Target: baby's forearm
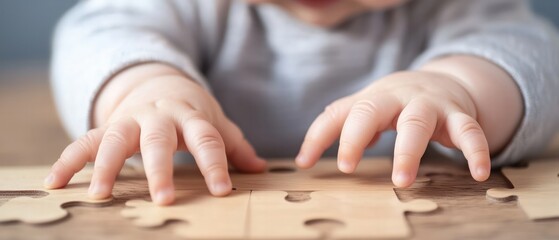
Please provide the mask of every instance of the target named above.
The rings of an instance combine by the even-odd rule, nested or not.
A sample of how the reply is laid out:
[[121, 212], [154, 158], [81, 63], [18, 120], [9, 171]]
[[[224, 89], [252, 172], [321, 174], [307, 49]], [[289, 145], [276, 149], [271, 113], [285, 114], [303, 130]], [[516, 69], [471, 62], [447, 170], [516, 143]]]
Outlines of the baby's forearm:
[[106, 122], [111, 114], [122, 100], [135, 88], [147, 81], [156, 79], [157, 77], [166, 76], [186, 76], [176, 69], [167, 65], [159, 63], [147, 63], [144, 64], [133, 66], [122, 71], [109, 80], [107, 84], [104, 86], [96, 99], [94, 107], [93, 118], [94, 127], [98, 127]]
[[421, 70], [426, 71], [438, 72], [450, 75], [456, 79], [466, 88], [473, 100], [476, 106], [477, 116], [478, 121], [484, 131], [487, 138], [491, 154], [497, 154], [505, 147], [512, 137], [522, 118], [524, 107], [522, 96], [520, 91], [515, 83], [513, 78], [504, 70], [487, 60], [475, 56], [457, 55], [455, 56], [450, 56], [434, 60], [422, 67]]

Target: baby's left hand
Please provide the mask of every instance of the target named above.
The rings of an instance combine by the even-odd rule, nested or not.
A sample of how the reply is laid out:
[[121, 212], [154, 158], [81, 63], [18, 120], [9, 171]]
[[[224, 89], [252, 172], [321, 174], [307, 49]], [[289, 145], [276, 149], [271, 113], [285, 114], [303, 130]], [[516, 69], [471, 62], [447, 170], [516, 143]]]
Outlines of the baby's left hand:
[[397, 131], [394, 154], [394, 163], [392, 179], [397, 187], [407, 187], [414, 182], [421, 158], [430, 140], [437, 141], [447, 147], [455, 147], [462, 150], [467, 160], [473, 178], [478, 181], [485, 181], [490, 175], [490, 154], [487, 140], [482, 129], [476, 120], [477, 112], [474, 102], [466, 89], [452, 75], [423, 71], [395, 73], [373, 83], [361, 91], [332, 103], [317, 118], [309, 128], [296, 161], [300, 167], [309, 168], [316, 163], [324, 151], [339, 138], [338, 167], [342, 172], [349, 173], [353, 172], [367, 147], [372, 146], [382, 131], [393, 129]]

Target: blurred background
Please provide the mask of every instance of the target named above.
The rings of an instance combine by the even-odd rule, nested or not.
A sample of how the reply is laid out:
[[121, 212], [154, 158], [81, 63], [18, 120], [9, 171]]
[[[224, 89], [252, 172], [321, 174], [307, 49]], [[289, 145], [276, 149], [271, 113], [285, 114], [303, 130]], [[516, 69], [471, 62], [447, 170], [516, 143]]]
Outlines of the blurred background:
[[[48, 87], [48, 61], [49, 57], [52, 31], [57, 21], [64, 12], [77, 2], [76, 0], [0, 0], [0, 165], [19, 165], [43, 163], [52, 163], [66, 144], [68, 140], [59, 123]], [[559, 27], [559, 0], [532, 0], [532, 4], [536, 12], [552, 21]]]
[[[76, 0], [0, 0], [0, 67], [6, 68], [19, 67], [21, 63], [43, 65], [48, 61], [52, 31], [57, 21], [64, 12], [77, 2]], [[549, 19], [559, 26], [559, 0], [532, 0], [532, 4], [535, 10]], [[4, 83], [11, 80], [7, 78], [0, 78], [0, 83]]]

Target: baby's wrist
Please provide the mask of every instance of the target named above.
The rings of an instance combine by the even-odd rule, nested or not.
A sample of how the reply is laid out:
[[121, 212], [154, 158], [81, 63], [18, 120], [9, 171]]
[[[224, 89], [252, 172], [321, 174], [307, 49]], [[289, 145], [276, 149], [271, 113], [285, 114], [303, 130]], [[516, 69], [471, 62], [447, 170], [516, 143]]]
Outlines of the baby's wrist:
[[477, 117], [478, 122], [484, 131], [489, 144], [491, 153], [494, 154], [499, 153], [510, 141], [515, 132], [517, 127], [521, 120], [524, 109], [522, 96], [514, 80], [506, 71], [495, 64], [485, 59], [474, 56], [462, 55], [455, 55], [433, 60], [433, 61], [423, 66], [422, 70], [443, 73], [453, 76], [467, 91], [474, 102], [476, 107]]

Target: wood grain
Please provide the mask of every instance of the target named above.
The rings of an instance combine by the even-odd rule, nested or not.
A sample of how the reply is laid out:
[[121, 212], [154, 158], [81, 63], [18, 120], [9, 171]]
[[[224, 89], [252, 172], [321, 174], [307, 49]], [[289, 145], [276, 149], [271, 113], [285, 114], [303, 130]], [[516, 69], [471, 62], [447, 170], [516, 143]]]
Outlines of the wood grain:
[[[530, 221], [515, 201], [505, 203], [488, 200], [485, 194], [488, 188], [511, 187], [507, 180], [498, 172], [493, 172], [488, 181], [481, 183], [475, 182], [468, 174], [467, 169], [451, 164], [447, 161], [428, 159], [422, 163], [422, 172], [436, 172], [430, 176], [432, 180], [428, 188], [416, 189], [397, 189], [396, 193], [403, 202], [422, 198], [432, 200], [438, 204], [440, 210], [426, 214], [408, 214], [407, 218], [414, 234], [413, 239], [553, 239], [559, 239], [559, 219], [550, 219], [542, 221]], [[68, 141], [58, 121], [46, 83], [0, 86], [0, 154], [0, 164], [5, 165], [43, 165], [53, 163]], [[182, 223], [170, 223], [160, 228], [144, 229], [134, 226], [132, 222], [120, 216], [120, 211], [125, 207], [124, 202], [129, 200], [117, 198], [111, 206], [101, 208], [79, 207], [69, 207], [69, 216], [58, 222], [42, 225], [31, 225], [12, 223], [0, 225], [0, 239], [74, 239], [78, 236], [82, 239], [179, 239], [172, 233], [173, 225]], [[128, 192], [133, 188], [142, 189], [139, 194], [132, 196], [128, 195], [129, 199], [140, 198], [149, 199], [146, 186], [141, 186], [130, 181], [126, 184], [118, 185], [116, 191]], [[0, 197], [0, 205], [17, 195]], [[323, 229], [333, 225], [325, 223]], [[445, 174], [445, 169], [452, 173]]]

